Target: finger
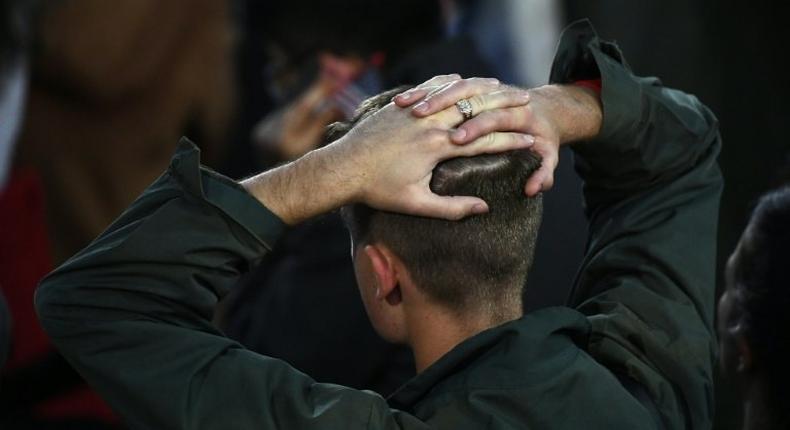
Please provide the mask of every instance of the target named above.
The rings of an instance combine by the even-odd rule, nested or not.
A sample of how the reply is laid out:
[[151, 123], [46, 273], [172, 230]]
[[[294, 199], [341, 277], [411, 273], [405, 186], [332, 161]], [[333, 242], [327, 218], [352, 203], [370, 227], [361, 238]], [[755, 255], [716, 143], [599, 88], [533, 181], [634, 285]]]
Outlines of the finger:
[[[518, 90], [507, 90], [472, 97], [468, 99], [472, 105], [473, 115], [480, 113], [483, 117], [483, 127], [478, 128], [477, 123], [482, 121], [474, 118], [467, 120], [476, 122], [471, 125], [475, 135], [467, 135], [467, 126], [461, 126], [453, 135], [453, 140], [457, 143], [464, 143], [494, 131], [516, 131], [522, 121], [518, 120], [518, 111], [487, 113], [522, 106], [528, 103], [530, 97], [526, 91]], [[431, 116], [445, 127], [454, 127], [467, 121], [458, 107], [455, 104]]]
[[459, 220], [472, 215], [477, 215], [487, 213], [489, 209], [485, 201], [477, 197], [465, 196], [440, 196], [426, 191], [426, 194], [418, 198], [415, 204], [415, 211], [414, 215], [451, 220]]
[[447, 108], [453, 105], [459, 100], [483, 93], [492, 92], [498, 88], [500, 83], [497, 79], [481, 78], [472, 78], [455, 81], [449, 84], [444, 88], [434, 94], [427, 97], [413, 108], [413, 112], [418, 116], [424, 117]]
[[452, 140], [456, 143], [461, 144], [471, 141], [487, 134], [500, 131], [518, 131], [524, 128], [529, 118], [529, 110], [528, 106], [522, 106], [518, 107], [491, 110], [483, 112], [471, 119], [461, 124], [451, 135]]
[[427, 121], [433, 121], [437, 127], [447, 129], [456, 127], [463, 123], [465, 119], [463, 115], [457, 106], [453, 105], [441, 111], [436, 113], [425, 119]]
[[536, 140], [533, 136], [519, 133], [507, 132], [497, 132], [485, 135], [466, 145], [457, 145], [451, 144], [450, 157], [469, 157], [482, 154], [494, 154], [508, 151], [531, 148]]
[[456, 73], [452, 73], [454, 74], [438, 75], [418, 85], [417, 88], [421, 88], [432, 87], [443, 85], [450, 82], [456, 81], [461, 79], [460, 75]]
[[518, 89], [509, 89], [485, 94], [478, 94], [467, 99], [472, 108], [472, 116], [474, 116], [490, 110], [516, 107], [526, 105], [529, 101], [529, 94], [527, 91]]
[[397, 95], [392, 99], [398, 107], [407, 107], [422, 99], [429, 94], [432, 87], [440, 86], [452, 82], [462, 79], [459, 74], [451, 74], [449, 75], [439, 75], [411, 89]]
[[[408, 104], [410, 105], [432, 95], [446, 87], [446, 86], [451, 84], [455, 81], [450, 81], [445, 83], [437, 85], [426, 86], [422, 86], [414, 90], [413, 94], [411, 93], [406, 95], [409, 99]], [[395, 98], [392, 99], [395, 100]]]
[[552, 153], [543, 155], [541, 166], [537, 171], [530, 176], [525, 187], [525, 191], [526, 195], [531, 197], [543, 191], [547, 191], [553, 187], [554, 181], [554, 172], [559, 161], [556, 155]]

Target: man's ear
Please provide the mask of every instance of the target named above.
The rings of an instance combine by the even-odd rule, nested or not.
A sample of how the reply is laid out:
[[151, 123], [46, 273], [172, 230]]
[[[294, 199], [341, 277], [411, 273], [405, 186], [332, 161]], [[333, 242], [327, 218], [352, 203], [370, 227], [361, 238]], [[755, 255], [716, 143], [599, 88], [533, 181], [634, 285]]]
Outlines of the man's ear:
[[402, 300], [398, 277], [398, 274], [396, 261], [397, 257], [387, 248], [378, 244], [365, 245], [363, 250], [371, 262], [371, 266], [376, 280], [376, 291], [375, 298], [378, 300], [385, 299], [389, 305], [396, 305], [400, 304]]

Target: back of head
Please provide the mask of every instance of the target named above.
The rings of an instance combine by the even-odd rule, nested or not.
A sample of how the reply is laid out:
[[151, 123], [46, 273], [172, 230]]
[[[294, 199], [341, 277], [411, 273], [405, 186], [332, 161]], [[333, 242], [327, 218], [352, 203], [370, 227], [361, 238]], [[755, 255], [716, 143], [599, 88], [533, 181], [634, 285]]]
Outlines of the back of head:
[[[355, 243], [380, 243], [385, 245], [407, 265], [414, 283], [436, 303], [456, 312], [484, 312], [496, 319], [500, 309], [520, 308], [523, 287], [533, 259], [534, 248], [542, 213], [542, 200], [540, 196], [527, 198], [523, 191], [528, 178], [540, 165], [540, 158], [528, 151], [513, 151], [502, 154], [450, 159], [439, 164], [434, 170], [430, 186], [435, 193], [441, 195], [468, 195], [482, 197], [489, 204], [489, 213], [456, 221], [439, 220], [380, 211], [358, 204], [344, 208], [342, 214]], [[347, 124], [337, 124], [333, 126], [335, 138], [349, 129], [354, 124], [387, 104], [393, 95], [399, 93], [397, 89], [379, 95], [363, 103], [355, 119]]]
[[741, 242], [737, 260], [731, 269], [740, 322], [746, 328], [747, 338], [752, 348], [756, 367], [763, 373], [771, 391], [769, 398], [775, 402], [771, 411], [790, 424], [790, 413], [783, 407], [790, 395], [790, 369], [786, 366], [790, 357], [790, 272], [787, 267], [790, 262], [790, 186], [767, 194], [760, 199]]

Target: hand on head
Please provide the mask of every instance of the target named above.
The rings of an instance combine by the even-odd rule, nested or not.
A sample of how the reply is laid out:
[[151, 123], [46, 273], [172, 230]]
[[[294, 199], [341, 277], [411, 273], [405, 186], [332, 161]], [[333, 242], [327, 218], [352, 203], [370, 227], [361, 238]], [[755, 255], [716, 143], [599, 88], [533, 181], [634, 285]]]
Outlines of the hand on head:
[[[542, 167], [530, 178], [525, 188], [526, 195], [531, 196], [551, 188], [554, 181], [553, 174], [559, 160], [558, 153], [561, 142], [560, 128], [544, 108], [545, 94], [538, 92], [531, 93], [507, 86], [494, 79], [471, 78], [464, 80], [455, 80], [435, 88], [417, 87], [395, 97], [394, 102], [401, 107], [412, 107], [413, 114], [418, 117], [427, 117], [455, 105], [459, 99], [467, 99], [471, 104], [473, 117], [459, 126], [451, 135], [452, 142], [463, 145], [489, 133], [506, 131], [528, 134], [534, 143], [531, 150], [542, 157]], [[529, 103], [510, 103], [514, 94], [525, 98]]]
[[[507, 151], [526, 148], [532, 145], [531, 137], [521, 133], [494, 130], [490, 133], [471, 139], [464, 145], [455, 145], [451, 139], [451, 133], [465, 119], [456, 106], [452, 105], [436, 112], [432, 115], [419, 118], [412, 116], [409, 111], [390, 104], [358, 123], [345, 137], [334, 144], [339, 151], [350, 153], [346, 156], [360, 158], [355, 168], [363, 170], [366, 180], [355, 199], [377, 209], [450, 219], [459, 219], [469, 215], [487, 212], [487, 204], [478, 197], [454, 196], [439, 196], [431, 192], [429, 186], [432, 172], [438, 163], [449, 158]], [[519, 90], [496, 91], [489, 95], [484, 95], [497, 87], [490, 85], [491, 80], [477, 80], [479, 84], [474, 86], [472, 93], [480, 95], [480, 109], [496, 109], [504, 107], [519, 106], [528, 103], [526, 92]], [[439, 89], [460, 79], [457, 75], [435, 77], [418, 87], [429, 91]]]
[[[542, 166], [527, 182], [526, 193], [531, 196], [551, 187], [560, 144], [597, 136], [601, 121], [600, 100], [579, 87], [546, 86], [529, 92], [506, 86], [494, 79], [461, 79], [457, 74], [436, 77], [394, 98], [394, 102], [363, 119], [344, 136], [326, 147], [313, 151], [295, 162], [245, 181], [244, 186], [287, 223], [292, 224], [351, 203], [363, 203], [375, 209], [414, 215], [455, 220], [488, 211], [488, 205], [480, 198], [465, 196], [439, 196], [430, 191], [430, 182], [435, 165], [446, 159], [530, 148], [543, 158]], [[468, 98], [474, 117], [467, 121], [456, 102]]]

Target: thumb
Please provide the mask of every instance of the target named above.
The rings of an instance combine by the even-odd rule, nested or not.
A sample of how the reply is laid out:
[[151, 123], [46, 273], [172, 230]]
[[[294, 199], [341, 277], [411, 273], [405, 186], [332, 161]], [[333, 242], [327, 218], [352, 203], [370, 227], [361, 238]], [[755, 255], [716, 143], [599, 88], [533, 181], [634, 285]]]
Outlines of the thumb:
[[489, 209], [487, 203], [480, 198], [467, 196], [440, 196], [432, 193], [428, 193], [417, 201], [415, 215], [450, 220], [459, 220], [472, 215], [478, 215], [487, 213]]

